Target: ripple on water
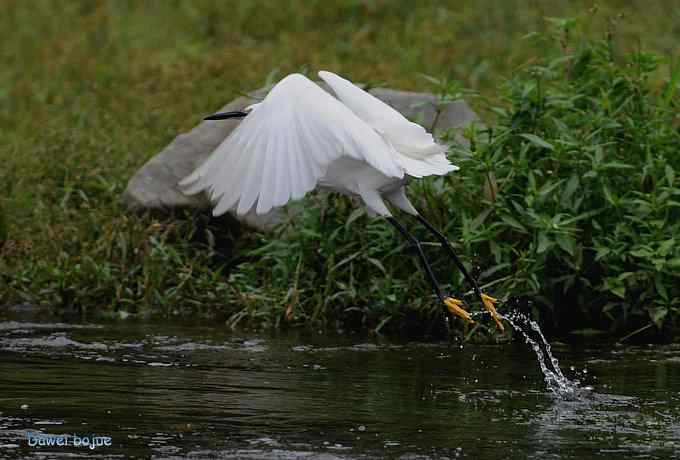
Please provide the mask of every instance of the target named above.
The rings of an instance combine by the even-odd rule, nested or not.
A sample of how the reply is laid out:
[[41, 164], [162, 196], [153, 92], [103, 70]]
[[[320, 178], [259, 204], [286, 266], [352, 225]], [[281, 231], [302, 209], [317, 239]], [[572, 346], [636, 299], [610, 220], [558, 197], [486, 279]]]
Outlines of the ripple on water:
[[86, 343], [76, 341], [68, 338], [65, 333], [55, 333], [45, 337], [23, 338], [0, 339], [0, 347], [10, 351], [25, 351], [37, 348], [74, 348], [88, 350], [98, 350], [105, 351], [109, 349], [105, 344], [96, 342]]
[[[33, 328], [30, 323], [0, 324], [0, 330], [15, 332], [0, 335], [0, 350], [20, 353], [0, 353], [0, 411], [0, 448], [19, 459], [27, 430], [50, 432], [98, 432], [111, 434], [121, 450], [100, 455], [125, 457], [262, 459], [277, 458], [339, 459], [387, 457], [405, 459], [454, 458], [593, 458], [645, 456], [649, 458], [671, 458], [680, 443], [680, 386], [676, 364], [678, 347], [612, 352], [569, 353], [567, 362], [579, 369], [591, 364], [587, 378], [598, 383], [592, 392], [579, 387], [578, 398], [566, 400], [551, 396], [540, 376], [534, 357], [523, 345], [498, 347], [455, 346], [435, 344], [348, 343], [347, 337], [337, 341], [239, 337], [220, 331], [196, 332], [160, 327], [139, 328], [133, 335], [114, 328], [80, 328], [57, 324]], [[636, 360], [634, 377], [620, 367]], [[543, 347], [544, 364], [549, 368], [554, 363]], [[32, 458], [49, 458], [52, 453], [43, 450]], [[86, 459], [90, 454], [80, 451], [73, 454]]]
[[0, 331], [10, 331], [19, 330], [23, 331], [38, 330], [62, 330], [85, 329], [101, 329], [105, 326], [92, 324], [78, 324], [56, 323], [38, 323], [28, 322], [7, 321], [3, 322], [0, 322]]

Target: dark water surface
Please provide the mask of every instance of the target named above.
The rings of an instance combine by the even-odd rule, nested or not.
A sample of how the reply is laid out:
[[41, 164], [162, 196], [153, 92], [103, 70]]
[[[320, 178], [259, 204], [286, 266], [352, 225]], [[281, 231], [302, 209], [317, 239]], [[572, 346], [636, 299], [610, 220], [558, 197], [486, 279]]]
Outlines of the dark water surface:
[[[0, 321], [0, 458], [285, 458], [392, 458], [415, 459], [442, 458], [503, 459], [680, 458], [680, 346], [623, 348], [608, 345], [589, 349], [552, 348], [567, 376], [593, 388], [574, 401], [563, 401], [549, 394], [533, 353], [524, 343], [500, 346], [359, 342], [351, 339], [296, 335], [265, 337], [229, 331], [222, 327], [196, 327], [118, 323], [107, 325], [78, 325]], [[83, 447], [28, 447], [27, 432], [111, 437], [111, 445], [90, 449]]]

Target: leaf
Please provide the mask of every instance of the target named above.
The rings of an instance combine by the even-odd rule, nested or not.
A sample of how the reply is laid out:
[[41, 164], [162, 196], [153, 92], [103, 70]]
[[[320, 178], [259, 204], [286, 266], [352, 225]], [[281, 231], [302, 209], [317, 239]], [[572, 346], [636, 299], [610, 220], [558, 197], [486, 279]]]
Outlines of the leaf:
[[533, 134], [526, 133], [520, 134], [520, 136], [531, 142], [533, 144], [540, 147], [548, 149], [554, 151], [555, 149], [553, 145], [540, 137]]
[[568, 202], [570, 201], [572, 196], [578, 188], [579, 184], [579, 175], [573, 174], [570, 178], [566, 185], [562, 194], [561, 201], [561, 206], [566, 207]]
[[616, 277], [617, 280], [622, 281], [623, 281], [630, 278], [635, 276], [637, 274], [634, 272], [624, 272], [622, 273]]
[[557, 187], [563, 182], [562, 180], [558, 180], [558, 181], [551, 182], [549, 181], [544, 184], [539, 191], [538, 194], [540, 197], [544, 197], [554, 190]]
[[382, 320], [374, 330], [374, 331], [377, 335], [383, 327], [392, 319], [392, 316], [390, 315], [388, 316], [387, 316], [383, 319]]
[[656, 289], [660, 296], [663, 300], [667, 301], [669, 300], [669, 296], [666, 288], [660, 275], [658, 272], [654, 279]]
[[522, 232], [526, 232], [526, 229], [516, 219], [508, 215], [504, 215], [500, 217], [505, 223], [514, 228]]
[[544, 252], [552, 246], [552, 241], [550, 240], [545, 232], [540, 232], [538, 238], [538, 247], [536, 253], [540, 254]]
[[534, 31], [532, 31], [521, 37], [519, 38], [522, 40], [540, 39], [544, 38], [544, 34]]
[[562, 223], [563, 226], [567, 226], [572, 224], [578, 221], [590, 218], [595, 216], [601, 213], [603, 209], [597, 209], [589, 211], [588, 211], [581, 214], [572, 218], [564, 220]]
[[437, 86], [441, 86], [443, 81], [432, 76], [422, 73], [420, 73], [420, 77], [426, 80], [432, 84]]
[[670, 165], [666, 165], [665, 170], [665, 174], [667, 182], [670, 187], [673, 187], [675, 178], [675, 174], [674, 170]]
[[567, 30], [572, 29], [576, 26], [577, 22], [577, 17], [568, 17], [564, 18], [556, 17], [545, 17], [544, 19], [549, 22], [561, 29]]
[[499, 271], [511, 266], [511, 264], [507, 262], [506, 263], [502, 263], [495, 266], [482, 272], [479, 276], [479, 279], [482, 280], [489, 278], [492, 275]]
[[347, 219], [347, 220], [345, 224], [345, 230], [348, 230], [354, 221], [358, 220], [357, 219], [365, 214], [365, 208], [361, 207], [354, 210]]
[[[501, 248], [496, 242], [491, 239], [489, 241], [490, 251], [493, 256], [494, 256], [494, 260], [498, 263], [502, 260], [502, 255]], [[680, 259], [678, 259], [678, 265], [680, 268]]]
[[653, 253], [650, 249], [646, 248], [642, 248], [630, 251], [630, 255], [641, 258], [651, 258], [652, 255], [653, 257]]
[[616, 206], [617, 204], [609, 189], [606, 185], [604, 185], [602, 190], [605, 197], [606, 201], [610, 203], [611, 205]]
[[617, 286], [619, 287], [612, 288], [610, 291], [615, 295], [620, 298], [625, 299], [626, 295], [626, 288], [623, 286]]
[[609, 162], [602, 165], [600, 166], [604, 169], [631, 169], [635, 167], [632, 165], [627, 164], [619, 162], [613, 161], [614, 162]]
[[597, 254], [595, 258], [596, 261], [599, 261], [611, 253], [611, 249], [607, 247], [599, 247], [597, 250]]
[[493, 107], [489, 108], [489, 110], [497, 115], [502, 118], [506, 118], [508, 117], [508, 113], [506, 109], [498, 107]]
[[663, 97], [663, 102], [665, 106], [669, 106], [678, 87], [678, 83], [680, 80], [680, 60], [677, 60], [671, 72], [671, 77]]
[[570, 255], [573, 256], [575, 252], [575, 241], [568, 236], [563, 234], [559, 234], [556, 238], [556, 243], [557, 241], [558, 246]]
[[654, 308], [649, 308], [648, 311], [649, 316], [653, 323], [660, 329], [662, 328], [664, 320], [668, 313], [668, 309], [664, 307], [656, 307]]
[[367, 256], [367, 261], [375, 266], [381, 271], [384, 276], [387, 272], [383, 264], [378, 260], [374, 258], [368, 257]]
[[493, 208], [489, 207], [477, 215], [471, 222], [469, 226], [469, 230], [471, 231], [475, 231], [484, 221], [493, 209]]
[[675, 246], [675, 240], [676, 239], [672, 238], [670, 239], [665, 241], [660, 244], [659, 247], [656, 252], [659, 256], [664, 257], [668, 256], [671, 253]]
[[315, 239], [321, 239], [322, 236], [321, 233], [317, 232], [307, 228], [303, 228], [299, 229], [300, 233], [308, 237]]
[[347, 257], [336, 264], [329, 270], [329, 274], [333, 272], [337, 269], [353, 260], [357, 257], [362, 254], [361, 252], [357, 252]]
[[515, 209], [519, 214], [525, 214], [526, 211], [524, 207], [523, 207], [517, 202], [513, 200], [512, 199], [511, 203]]

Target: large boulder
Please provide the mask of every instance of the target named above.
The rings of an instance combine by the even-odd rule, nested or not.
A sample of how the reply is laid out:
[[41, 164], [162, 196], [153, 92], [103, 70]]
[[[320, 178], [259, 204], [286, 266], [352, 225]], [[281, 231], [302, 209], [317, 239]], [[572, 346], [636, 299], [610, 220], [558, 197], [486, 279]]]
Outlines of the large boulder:
[[[166, 212], [183, 208], [205, 209], [210, 205], [204, 195], [185, 196], [176, 185], [180, 180], [188, 175], [210, 155], [214, 150], [236, 127], [241, 120], [233, 119], [219, 121], [204, 121], [187, 133], [180, 134], [167, 146], [152, 158], [130, 179], [121, 199], [126, 208], [135, 212]], [[476, 115], [464, 101], [458, 101], [442, 104], [437, 102], [437, 97], [429, 93], [411, 92], [380, 88], [370, 89], [372, 94], [393, 107], [408, 118], [421, 124], [429, 130], [447, 130], [451, 128], [460, 127], [478, 119]], [[275, 210], [266, 215], [258, 216], [253, 213], [240, 218], [241, 222], [247, 226], [262, 231], [268, 231], [284, 217], [282, 210]], [[245, 96], [237, 98], [220, 109], [220, 111], [233, 111], [240, 110], [262, 99], [267, 94], [267, 88], [262, 88]], [[324, 89], [329, 90], [325, 85], [320, 84]]]

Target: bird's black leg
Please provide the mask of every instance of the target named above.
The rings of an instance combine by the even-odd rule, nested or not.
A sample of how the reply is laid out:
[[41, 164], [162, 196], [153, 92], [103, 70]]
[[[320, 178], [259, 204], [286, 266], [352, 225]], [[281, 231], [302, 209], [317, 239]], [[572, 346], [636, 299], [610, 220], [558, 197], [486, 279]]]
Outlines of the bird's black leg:
[[417, 214], [417, 218], [440, 242], [454, 262], [457, 267], [461, 272], [472, 287], [476, 295], [490, 314], [498, 326], [500, 330], [504, 329], [502, 324], [500, 315], [496, 312], [495, 307], [496, 299], [487, 295], [482, 293], [476, 281], [465, 268], [455, 252], [447, 238], [427, 221], [422, 215]]
[[469, 313], [463, 309], [463, 305], [462, 301], [451, 297], [445, 297], [443, 294], [430, 265], [423, 251], [420, 242], [414, 236], [410, 235], [406, 229], [393, 217], [387, 217], [387, 219], [410, 243], [417, 252], [430, 282], [435, 293], [441, 302], [446, 305], [450, 312], [460, 317], [469, 323], [474, 323]]
[[447, 238], [426, 220], [422, 215], [418, 214], [416, 217], [440, 242], [454, 262], [457, 267], [461, 272], [472, 287], [476, 295], [482, 300], [482, 294], [475, 279], [468, 272], [458, 257]]
[[406, 230], [404, 226], [393, 217], [387, 217], [387, 220], [408, 240], [412, 247], [416, 250], [418, 254], [424, 269], [435, 293], [442, 303], [444, 303], [444, 297], [430, 265], [422, 249], [420, 242]]

